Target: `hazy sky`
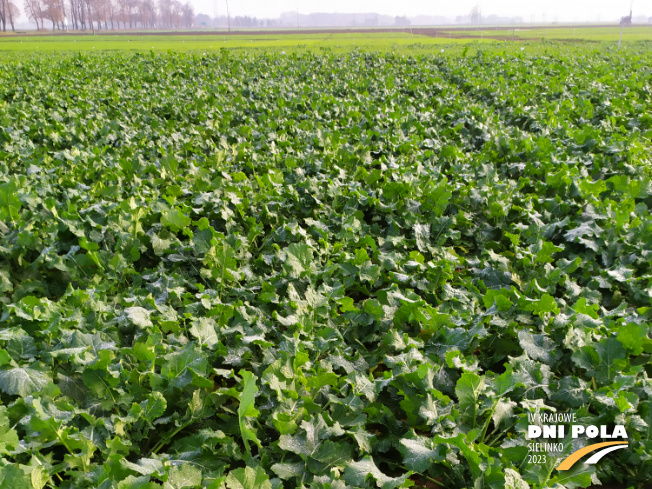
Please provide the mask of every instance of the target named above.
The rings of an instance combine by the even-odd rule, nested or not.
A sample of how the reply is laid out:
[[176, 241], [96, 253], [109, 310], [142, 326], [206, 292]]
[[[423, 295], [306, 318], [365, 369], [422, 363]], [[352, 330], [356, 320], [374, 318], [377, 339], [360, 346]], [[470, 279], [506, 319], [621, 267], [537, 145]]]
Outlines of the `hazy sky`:
[[[587, 20], [614, 21], [629, 12], [631, 0], [484, 0], [403, 0], [398, 1], [378, 0], [331, 0], [327, 2], [312, 0], [229, 0], [230, 15], [248, 15], [262, 18], [277, 17], [281, 12], [298, 11], [305, 14], [313, 12], [331, 12], [354, 13], [374, 12], [390, 15], [439, 15], [448, 16], [467, 15], [476, 4], [480, 7], [483, 15], [521, 16], [525, 22], [536, 21], [547, 21], [572, 21]], [[189, 0], [196, 6], [196, 11], [212, 15], [216, 6], [219, 15], [226, 15], [226, 0]], [[652, 16], [652, 0], [634, 0], [633, 8], [634, 16], [639, 15]]]

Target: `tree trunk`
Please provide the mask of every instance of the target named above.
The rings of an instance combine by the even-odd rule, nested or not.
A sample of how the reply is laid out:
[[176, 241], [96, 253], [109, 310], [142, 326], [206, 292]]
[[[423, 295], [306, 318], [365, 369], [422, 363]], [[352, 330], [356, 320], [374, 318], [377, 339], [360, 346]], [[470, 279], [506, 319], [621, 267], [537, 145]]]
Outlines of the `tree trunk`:
[[12, 31], [15, 32], [15, 29], [13, 17], [12, 10], [10, 5], [8, 5], [8, 11], [9, 19], [11, 26]]
[[[39, 7], [37, 11], [33, 4], [31, 4], [31, 8], [34, 16], [35, 21], [37, 25], [37, 30], [42, 30], [44, 29], [43, 16], [40, 7]], [[39, 27], [39, 19], [41, 23]]]
[[59, 0], [59, 5], [61, 9], [61, 20], [62, 30], [65, 31], [67, 30], [66, 15], [65, 5], [63, 0]]
[[71, 15], [71, 19], [72, 29], [75, 30], [76, 28], [76, 22], [75, 15], [76, 15], [74, 7], [73, 0], [68, 0], [70, 1], [69, 6], [70, 13]]
[[79, 18], [80, 28], [80, 29], [85, 31], [86, 29], [86, 23], [83, 0], [79, 0], [79, 2], [77, 5], [77, 10]]
[[90, 4], [89, 0], [86, 0], [86, 2], [88, 13], [89, 23], [91, 27], [93, 35], [95, 32], [90, 8]]
[[5, 1], [7, 0], [0, 0], [0, 22], [2, 25], [2, 31], [6, 33], [6, 18]]

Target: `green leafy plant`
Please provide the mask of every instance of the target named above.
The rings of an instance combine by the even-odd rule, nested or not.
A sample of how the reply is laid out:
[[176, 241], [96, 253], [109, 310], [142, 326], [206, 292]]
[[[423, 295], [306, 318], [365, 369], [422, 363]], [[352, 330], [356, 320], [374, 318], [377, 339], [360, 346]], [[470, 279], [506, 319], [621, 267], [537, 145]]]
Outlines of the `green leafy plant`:
[[[331, 54], [168, 53], [38, 54], [3, 57], [0, 91], [0, 486], [16, 488], [288, 488], [403, 487], [578, 488], [600, 483], [644, 487], [652, 478], [651, 303], [652, 205], [650, 51], [644, 44], [618, 53], [609, 48], [583, 45], [521, 53], [503, 47], [469, 48], [463, 55]], [[574, 413], [583, 425], [625, 425], [630, 445], [593, 465], [579, 463], [566, 473], [555, 470], [557, 463], [587, 440], [564, 440], [564, 449], [540, 463], [528, 462], [527, 415], [537, 412]]]

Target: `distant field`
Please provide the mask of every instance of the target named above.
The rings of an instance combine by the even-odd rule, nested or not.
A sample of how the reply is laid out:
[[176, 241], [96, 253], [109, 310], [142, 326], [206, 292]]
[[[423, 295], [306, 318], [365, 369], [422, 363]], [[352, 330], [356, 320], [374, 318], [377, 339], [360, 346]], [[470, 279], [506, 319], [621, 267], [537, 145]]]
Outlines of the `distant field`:
[[367, 50], [411, 50], [417, 45], [421, 47], [436, 46], [450, 42], [467, 42], [463, 40], [439, 38], [400, 32], [370, 33], [324, 33], [315, 34], [277, 34], [255, 35], [251, 34], [233, 35], [140, 35], [127, 34], [123, 35], [77, 35], [65, 36], [29, 35], [0, 37], [0, 51], [57, 51], [128, 50], [141, 50], [145, 49], [185, 51], [194, 50], [207, 50], [223, 48], [236, 49], [250, 49], [283, 50], [310, 49], [349, 50], [356, 48]]
[[[0, 51], [81, 51], [104, 50], [141, 50], [146, 49], [183, 51], [198, 50], [211, 50], [219, 48], [293, 51], [306, 49], [317, 50], [349, 51], [355, 48], [372, 51], [430, 51], [446, 43], [525, 41], [535, 42], [561, 40], [570, 40], [604, 42], [616, 42], [621, 34], [618, 26], [593, 27], [572, 26], [566, 27], [547, 27], [533, 28], [521, 27], [498, 29], [487, 26], [486, 29], [478, 28], [463, 29], [450, 27], [432, 28], [415, 27], [408, 32], [399, 30], [382, 32], [363, 29], [352, 33], [351, 29], [309, 30], [303, 32], [281, 31], [243, 31], [237, 34], [208, 35], [204, 32], [190, 33], [133, 33], [118, 34], [105, 32], [101, 34], [53, 35], [37, 33], [0, 35]], [[623, 29], [623, 42], [652, 40], [652, 26], [637, 26]]]
[[[620, 36], [620, 27], [612, 26], [595, 28], [573, 27], [562, 28], [556, 27], [532, 29], [520, 27], [499, 30], [487, 29], [488, 30], [477, 29], [463, 30], [465, 31], [455, 30], [445, 31], [455, 35], [463, 35], [485, 37], [512, 39], [545, 40], [560, 40], [565, 39], [595, 41], [617, 41]], [[630, 27], [624, 28], [622, 37], [623, 41], [633, 41], [652, 40], [652, 25], [648, 27]]]

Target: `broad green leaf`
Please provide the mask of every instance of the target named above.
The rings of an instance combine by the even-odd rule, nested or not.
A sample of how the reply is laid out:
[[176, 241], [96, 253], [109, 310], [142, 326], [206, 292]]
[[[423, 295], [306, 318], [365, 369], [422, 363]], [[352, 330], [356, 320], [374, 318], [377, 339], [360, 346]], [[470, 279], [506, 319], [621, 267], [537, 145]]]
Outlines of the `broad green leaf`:
[[186, 463], [179, 466], [172, 466], [169, 470], [167, 474], [168, 475], [167, 480], [164, 484], [164, 489], [183, 489], [200, 488], [202, 485], [202, 472], [197, 468], [192, 466], [191, 464]]
[[294, 243], [284, 249], [286, 257], [284, 264], [284, 268], [290, 277], [297, 278], [307, 271], [311, 270], [313, 263], [313, 250], [308, 244], [300, 244]]
[[519, 331], [518, 336], [520, 344], [530, 358], [544, 362], [548, 364], [555, 364], [560, 358], [556, 343], [546, 336], [539, 334], [534, 335], [526, 331]]
[[548, 483], [548, 487], [555, 487], [559, 486], [571, 489], [585, 488], [598, 482], [595, 476], [595, 466], [580, 463], [576, 463], [570, 470], [558, 472], [552, 477]]
[[156, 419], [163, 415], [165, 411], [167, 406], [167, 402], [163, 395], [159, 392], [154, 392], [148, 396], [147, 400], [140, 403], [142, 410], [142, 416], [150, 422], [152, 422]]
[[136, 476], [130, 475], [124, 479], [119, 482], [117, 486], [118, 489], [154, 489], [157, 487], [161, 487], [153, 482], [150, 482], [150, 476]]
[[399, 450], [403, 457], [403, 463], [408, 469], [418, 473], [423, 473], [435, 462], [442, 462], [445, 458], [445, 451], [442, 445], [435, 446], [430, 438], [422, 437], [408, 438], [401, 439]]
[[343, 479], [349, 484], [360, 487], [366, 487], [366, 481], [368, 477], [374, 480], [377, 487], [383, 489], [392, 489], [400, 487], [412, 473], [411, 471], [399, 477], [390, 477], [384, 474], [376, 465], [373, 459], [369, 456], [366, 456], [358, 461], [353, 461], [348, 464], [343, 474]]
[[46, 371], [37, 366], [21, 366], [19, 367], [6, 367], [0, 370], [0, 389], [8, 395], [18, 395], [24, 397], [42, 389], [52, 380]]
[[542, 317], [546, 313], [554, 313], [556, 314], [560, 312], [559, 308], [556, 303], [555, 299], [550, 295], [546, 293], [541, 298], [536, 300], [526, 301], [524, 308], [525, 310], [530, 311]]
[[587, 371], [589, 375], [601, 383], [610, 383], [617, 373], [622, 372], [627, 365], [627, 359], [626, 352], [621, 342], [615, 338], [609, 338], [598, 343], [585, 346], [573, 353], [572, 360], [578, 365]]
[[4, 455], [10, 453], [18, 448], [19, 440], [16, 430], [11, 427], [9, 418], [7, 412], [7, 408], [4, 406], [0, 406], [0, 455]]
[[494, 411], [491, 417], [494, 424], [497, 428], [504, 420], [508, 422], [512, 420], [514, 415], [514, 411], [517, 405], [516, 402], [509, 400], [499, 399], [496, 404]]
[[284, 480], [291, 479], [295, 477], [300, 477], [304, 474], [305, 470], [305, 463], [279, 463], [272, 465], [271, 470], [280, 478]]
[[193, 321], [192, 325], [190, 328], [190, 333], [198, 340], [200, 344], [205, 344], [209, 349], [213, 349], [219, 342], [214, 320], [207, 318], [200, 318]]
[[441, 181], [436, 184], [429, 182], [424, 191], [424, 206], [429, 209], [432, 209], [435, 216], [441, 216], [444, 212], [452, 196], [452, 192], [448, 180], [444, 177]]
[[0, 293], [10, 292], [13, 291], [13, 285], [11, 281], [9, 271], [4, 269], [0, 269]]
[[0, 366], [3, 366], [8, 364], [11, 362], [11, 358], [7, 350], [1, 349], [0, 350]]
[[471, 428], [476, 426], [477, 411], [480, 396], [484, 388], [484, 379], [473, 373], [464, 372], [461, 376], [457, 383], [455, 390], [458, 399], [460, 412], [463, 420], [466, 425]]
[[184, 214], [181, 210], [177, 208], [167, 210], [161, 214], [161, 224], [170, 228], [173, 232], [177, 232], [184, 228], [188, 227], [191, 224], [192, 220]]
[[415, 224], [414, 229], [415, 238], [417, 247], [420, 251], [424, 253], [428, 252], [428, 248], [430, 239], [430, 229], [429, 225]]
[[554, 401], [563, 403], [572, 408], [578, 408], [586, 404], [590, 397], [590, 393], [587, 382], [579, 378], [570, 376], [566, 376], [560, 379], [558, 387], [551, 397]]
[[135, 463], [131, 462], [125, 459], [121, 459], [120, 462], [121, 465], [131, 470], [143, 475], [153, 475], [159, 477], [165, 472], [164, 467], [161, 461], [156, 459], [148, 458], [141, 458]]
[[19, 489], [33, 489], [30, 477], [15, 464], [10, 464], [0, 467], [0, 487], [4, 488]]
[[226, 485], [228, 489], [273, 489], [268, 476], [261, 467], [251, 468], [250, 466], [245, 468], [241, 468], [230, 471], [226, 480]]
[[17, 188], [16, 184], [13, 180], [6, 183], [0, 183], [0, 220], [5, 221], [13, 221], [18, 219], [18, 213], [22, 205], [20, 200], [17, 196]]
[[530, 489], [530, 485], [524, 480], [518, 472], [510, 468], [506, 468], [504, 472], [505, 474], [505, 482], [504, 489]]
[[40, 465], [37, 465], [32, 467], [30, 475], [30, 479], [33, 489], [43, 489], [48, 483], [50, 479], [49, 475], [44, 467]]
[[559, 246], [555, 246], [552, 242], [544, 241], [541, 246], [535, 257], [535, 262], [546, 263], [551, 263], [555, 261], [552, 255], [556, 253], [564, 250], [564, 248]]
[[255, 398], [258, 388], [256, 384], [258, 378], [249, 371], [243, 371], [239, 372], [242, 377], [243, 389], [240, 398], [240, 402], [237, 411], [240, 431], [247, 453], [250, 450], [249, 441], [253, 442], [261, 448], [261, 444], [256, 435], [255, 429], [252, 428], [249, 418], [256, 418], [260, 413], [255, 407]]
[[512, 307], [512, 303], [509, 297], [509, 290], [503, 288], [498, 290], [494, 289], [487, 290], [487, 291], [483, 297], [483, 302], [486, 308], [490, 308], [495, 303], [497, 308], [502, 311], [507, 311]]
[[319, 445], [315, 451], [311, 455], [312, 458], [327, 465], [329, 467], [337, 466], [341, 467], [350, 461], [353, 455], [353, 450], [351, 446], [343, 442], [336, 442], [329, 440], [324, 440]]
[[622, 343], [624, 347], [631, 351], [633, 355], [638, 355], [642, 354], [645, 346], [651, 343], [650, 339], [648, 338], [649, 328], [646, 324], [629, 323], [625, 326], [624, 326], [618, 330], [617, 339]]
[[161, 375], [168, 380], [173, 387], [182, 388], [191, 383], [193, 379], [193, 371], [198, 374], [205, 374], [208, 363], [206, 358], [197, 347], [190, 342], [188, 342], [183, 350], [174, 351], [164, 357], [164, 362], [161, 368]]
[[472, 476], [476, 479], [480, 479], [487, 464], [482, 460], [481, 456], [477, 453], [473, 444], [468, 443], [462, 434], [459, 434], [454, 437], [446, 437], [438, 436], [433, 438], [434, 443], [450, 444], [458, 448], [460, 452], [467, 461]]
[[238, 266], [234, 249], [229, 244], [224, 241], [220, 241], [217, 245], [213, 246], [204, 256], [203, 263], [209, 267], [209, 273], [204, 273], [205, 276], [209, 276], [217, 281], [223, 287], [225, 283], [236, 280], [238, 276], [237, 272]]
[[153, 325], [150, 319], [150, 312], [144, 308], [135, 306], [124, 309], [128, 319], [134, 324], [139, 327], [144, 328], [150, 327]]

